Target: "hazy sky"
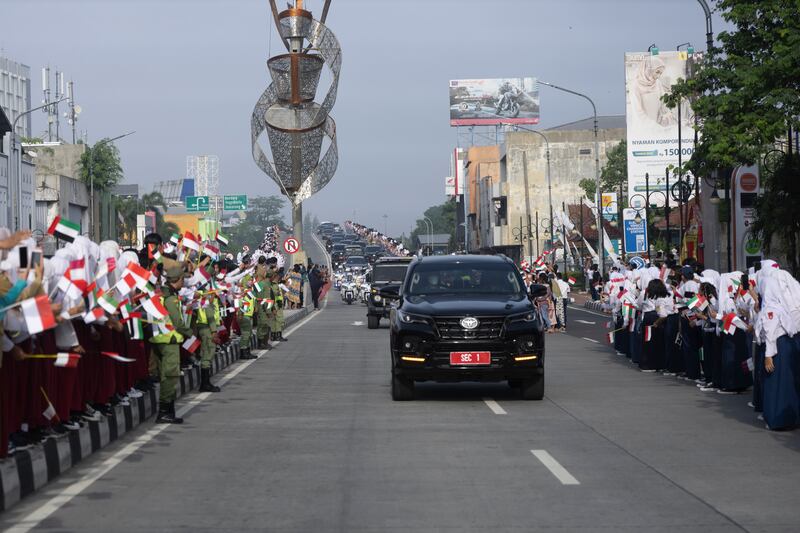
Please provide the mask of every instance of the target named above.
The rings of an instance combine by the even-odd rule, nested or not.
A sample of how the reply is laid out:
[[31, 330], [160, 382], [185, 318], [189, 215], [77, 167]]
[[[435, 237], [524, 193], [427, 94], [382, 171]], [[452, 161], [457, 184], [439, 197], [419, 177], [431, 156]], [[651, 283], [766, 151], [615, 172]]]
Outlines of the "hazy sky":
[[[532, 76], [589, 94], [596, 102], [599, 115], [625, 114], [623, 53], [646, 50], [654, 42], [664, 51], [691, 40], [699, 51], [705, 49], [704, 14], [697, 0], [333, 0], [327, 23], [339, 39], [344, 52], [337, 104], [332, 112], [337, 124], [340, 163], [334, 181], [304, 205], [322, 219], [340, 221], [354, 216], [361, 223], [382, 228], [387, 213], [389, 233], [407, 232], [425, 207], [444, 201], [444, 182], [457, 132], [449, 126], [448, 79]], [[138, 133], [119, 142], [127, 183], [139, 183], [142, 192], [150, 192], [155, 181], [184, 177], [187, 154], [217, 154], [220, 160], [220, 189], [224, 194], [278, 195], [278, 187], [257, 169], [250, 152], [250, 116], [255, 102], [269, 82], [265, 60], [283, 51], [272, 33], [268, 0], [0, 0], [0, 47], [8, 57], [31, 66], [34, 73], [33, 102], [41, 100], [40, 68], [48, 64], [66, 72], [76, 82], [76, 99], [83, 109], [78, 129], [88, 130], [89, 142], [134, 130]], [[585, 101], [541, 86], [541, 127], [547, 127], [587, 117], [591, 110]], [[323, 0], [307, 0], [306, 5], [319, 16]], [[34, 116], [34, 133], [46, 127], [43, 115]], [[715, 16], [715, 33], [724, 27]]]

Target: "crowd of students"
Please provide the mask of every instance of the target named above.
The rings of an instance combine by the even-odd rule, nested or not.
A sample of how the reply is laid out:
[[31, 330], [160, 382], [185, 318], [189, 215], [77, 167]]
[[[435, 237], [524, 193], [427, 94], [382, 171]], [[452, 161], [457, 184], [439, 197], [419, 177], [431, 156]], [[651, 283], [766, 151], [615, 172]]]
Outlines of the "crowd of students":
[[115, 405], [124, 405], [160, 383], [158, 422], [181, 423], [174, 406], [176, 383], [187, 368], [200, 366], [202, 391], [216, 392], [220, 389], [211, 382], [211, 363], [215, 352], [239, 335], [243, 359], [256, 357], [249, 349], [252, 335], [256, 335], [258, 347], [267, 351], [283, 340], [283, 304], [299, 305], [303, 279], [297, 268], [288, 274], [283, 271], [283, 259], [272, 250], [234, 255], [223, 253], [228, 239], [219, 235], [204, 241], [188, 232], [165, 241], [157, 234], [147, 235], [142, 250], [123, 249], [114, 241], [95, 242], [71, 232], [68, 224], [55, 222], [49, 229], [67, 245], [44, 259], [29, 231], [12, 234], [0, 227], [0, 340], [3, 354], [0, 363], [0, 458], [50, 438], [57, 438], [110, 414]]
[[654, 373], [695, 383], [700, 392], [730, 395], [743, 394], [752, 388], [751, 406], [770, 430], [793, 429], [800, 421], [800, 283], [774, 261], [766, 260], [757, 263], [746, 272], [718, 273], [689, 258], [680, 266], [670, 262], [647, 264], [633, 261], [630, 265], [615, 264], [602, 287], [602, 304], [613, 315], [606, 338], [621, 356], [625, 356], [643, 372]]

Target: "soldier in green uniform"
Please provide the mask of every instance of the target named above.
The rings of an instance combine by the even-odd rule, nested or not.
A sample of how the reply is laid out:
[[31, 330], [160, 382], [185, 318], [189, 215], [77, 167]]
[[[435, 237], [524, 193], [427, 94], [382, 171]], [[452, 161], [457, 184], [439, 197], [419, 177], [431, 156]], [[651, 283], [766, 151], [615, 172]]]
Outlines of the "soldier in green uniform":
[[270, 285], [275, 303], [274, 310], [274, 317], [272, 323], [272, 340], [284, 342], [288, 340], [282, 336], [282, 331], [285, 323], [284, 312], [284, 293], [280, 286], [283, 276], [281, 270], [272, 270], [270, 273]]
[[261, 261], [265, 258], [263, 256], [259, 258], [259, 263], [256, 268], [255, 279], [261, 290], [254, 289], [256, 299], [257, 321], [257, 338], [258, 348], [266, 350], [272, 349], [269, 343], [271, 327], [270, 316], [271, 312], [267, 310], [267, 305], [262, 301], [265, 299], [271, 299], [271, 292], [267, 277], [267, 268], [266, 263]]
[[217, 296], [212, 293], [201, 299], [201, 304], [192, 319], [194, 329], [201, 344], [200, 348], [201, 364], [201, 382], [199, 388], [199, 392], [220, 392], [220, 388], [210, 382], [212, 361], [215, 353], [216, 345], [219, 341], [217, 330], [220, 323], [219, 305]]
[[158, 324], [153, 336], [150, 340], [153, 346], [153, 350], [159, 360], [160, 382], [159, 411], [155, 422], [180, 424], [184, 420], [176, 416], [175, 408], [176, 388], [180, 375], [180, 346], [184, 339], [192, 336], [192, 330], [184, 321], [179, 300], [178, 294], [184, 283], [184, 267], [176, 261], [165, 258], [164, 267], [166, 282], [162, 286], [162, 300], [168, 314], [164, 325]]

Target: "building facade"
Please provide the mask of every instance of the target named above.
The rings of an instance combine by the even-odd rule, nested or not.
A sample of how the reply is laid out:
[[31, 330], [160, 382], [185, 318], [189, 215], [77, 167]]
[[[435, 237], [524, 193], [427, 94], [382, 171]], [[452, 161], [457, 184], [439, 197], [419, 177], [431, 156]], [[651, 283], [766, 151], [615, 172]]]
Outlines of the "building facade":
[[[31, 88], [30, 67], [0, 56], [0, 105], [11, 123], [21, 114], [31, 109]], [[22, 137], [31, 137], [31, 115], [27, 116], [18, 122], [16, 134]]]

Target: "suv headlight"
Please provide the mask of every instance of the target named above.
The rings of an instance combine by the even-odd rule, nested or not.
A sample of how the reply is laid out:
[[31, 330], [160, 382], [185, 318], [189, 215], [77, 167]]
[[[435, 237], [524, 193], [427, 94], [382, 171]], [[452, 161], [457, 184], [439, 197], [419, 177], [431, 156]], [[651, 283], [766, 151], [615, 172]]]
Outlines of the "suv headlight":
[[380, 303], [382, 300], [381, 296], [379, 294], [375, 293], [373, 293], [373, 299], [376, 303]]
[[511, 323], [526, 322], [533, 322], [537, 319], [536, 315], [536, 311], [528, 311], [528, 312], [516, 314], [508, 317], [508, 321]]
[[423, 315], [418, 315], [405, 312], [406, 311], [397, 310], [397, 314], [400, 321], [407, 324], [415, 323], [426, 324], [430, 324], [430, 318]]

